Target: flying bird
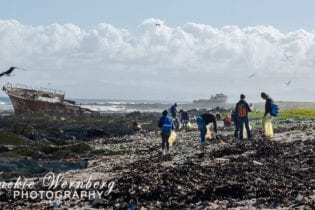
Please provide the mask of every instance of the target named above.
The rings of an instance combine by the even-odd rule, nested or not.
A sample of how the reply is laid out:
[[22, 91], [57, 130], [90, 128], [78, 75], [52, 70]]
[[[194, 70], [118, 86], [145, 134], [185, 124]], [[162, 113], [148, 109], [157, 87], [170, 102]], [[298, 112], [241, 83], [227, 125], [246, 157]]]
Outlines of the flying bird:
[[255, 76], [257, 74], [255, 73], [253, 74], [248, 77], [249, 79]]
[[154, 27], [160, 27], [160, 24], [158, 23], [154, 25], [156, 26]]
[[0, 72], [0, 77], [5, 76], [3, 75], [10, 76], [13, 71], [13, 70], [18, 69], [25, 71], [27, 70], [22, 68], [16, 67], [10, 67], [9, 69], [1, 73]]
[[291, 81], [290, 81], [286, 83], [287, 86], [291, 84]]

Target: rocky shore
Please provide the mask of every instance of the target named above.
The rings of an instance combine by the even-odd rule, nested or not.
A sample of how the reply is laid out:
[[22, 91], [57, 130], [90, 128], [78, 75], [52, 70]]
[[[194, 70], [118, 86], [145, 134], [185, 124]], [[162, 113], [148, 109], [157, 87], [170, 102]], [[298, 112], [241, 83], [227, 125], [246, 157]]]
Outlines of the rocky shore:
[[[34, 182], [37, 190], [48, 190], [40, 185], [44, 175], [50, 172], [62, 175], [65, 181], [76, 181], [85, 180], [98, 181], [115, 182], [114, 187], [108, 196], [85, 199], [66, 198], [58, 199], [13, 199], [12, 191], [1, 189], [0, 200], [0, 209], [157, 209], [224, 209], [229, 208], [306, 209], [315, 209], [315, 120], [287, 120], [275, 121], [275, 136], [272, 141], [262, 138], [259, 133], [259, 121], [253, 121], [254, 135], [253, 140], [238, 140], [233, 137], [233, 127], [224, 127], [219, 123], [220, 140], [211, 140], [205, 148], [201, 148], [199, 142], [199, 133], [196, 128], [178, 132], [177, 141], [168, 154], [162, 155], [160, 151], [160, 137], [155, 125], [160, 114], [150, 113], [116, 114], [105, 116], [100, 119], [80, 119], [44, 116], [26, 116], [19, 118], [9, 116], [0, 120], [0, 169], [2, 182], [16, 181], [19, 176], [26, 177]], [[141, 130], [133, 128], [134, 121], [141, 125]]]

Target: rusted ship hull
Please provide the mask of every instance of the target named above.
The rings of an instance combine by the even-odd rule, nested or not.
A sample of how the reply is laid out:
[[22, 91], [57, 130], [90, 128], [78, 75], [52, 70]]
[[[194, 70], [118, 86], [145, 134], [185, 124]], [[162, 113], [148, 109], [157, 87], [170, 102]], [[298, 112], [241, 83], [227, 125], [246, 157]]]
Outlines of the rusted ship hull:
[[90, 115], [97, 115], [97, 113], [91, 110], [75, 105], [75, 102], [64, 99], [64, 95], [60, 94], [42, 91], [38, 91], [31, 89], [22, 88], [18, 88], [7, 85], [3, 87], [3, 91], [8, 95], [12, 103], [14, 111], [17, 114], [40, 112], [58, 114], [77, 115], [81, 115], [85, 114]]
[[[61, 113], [59, 114], [66, 113], [71, 113], [71, 110], [67, 110], [64, 104], [58, 103], [53, 103], [42, 101], [31, 100], [20, 98], [10, 95], [9, 96], [11, 101], [14, 108], [15, 113], [18, 114], [30, 112], [48, 112]], [[73, 114], [79, 114], [79, 109], [77, 113], [76, 112], [72, 113]]]

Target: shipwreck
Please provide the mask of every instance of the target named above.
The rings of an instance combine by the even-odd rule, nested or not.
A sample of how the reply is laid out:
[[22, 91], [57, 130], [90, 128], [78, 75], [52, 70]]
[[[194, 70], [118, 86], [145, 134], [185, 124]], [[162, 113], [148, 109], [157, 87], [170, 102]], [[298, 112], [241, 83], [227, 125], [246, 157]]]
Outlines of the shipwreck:
[[98, 113], [92, 110], [76, 105], [75, 101], [65, 99], [65, 92], [57, 90], [44, 88], [36, 89], [31, 88], [24, 85], [13, 85], [9, 83], [4, 85], [2, 89], [9, 97], [12, 103], [14, 110], [15, 114], [19, 114], [37, 112], [41, 112], [55, 114], [59, 114], [74, 115], [78, 116], [83, 115], [98, 115]]

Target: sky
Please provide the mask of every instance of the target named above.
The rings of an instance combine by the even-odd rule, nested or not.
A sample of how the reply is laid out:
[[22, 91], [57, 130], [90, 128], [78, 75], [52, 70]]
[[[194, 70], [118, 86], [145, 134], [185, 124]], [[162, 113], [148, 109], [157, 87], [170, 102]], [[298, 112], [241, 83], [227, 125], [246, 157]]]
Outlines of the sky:
[[43, 87], [65, 90], [67, 98], [128, 99], [161, 100], [179, 101], [206, 98], [217, 93], [224, 93], [228, 95], [231, 102], [237, 100], [240, 93], [244, 93], [249, 101], [260, 101], [260, 91], [268, 92], [275, 100], [300, 101], [315, 101], [315, 12], [315, 1], [311, 0], [296, 1], [292, 0], [263, 1], [241, 0], [194, 1], [190, 0], [154, 1], [136, 0], [132, 1], [112, 0], [103, 1], [97, 0], [56, 0], [52, 1], [30, 0], [26, 1], [10, 0], [0, 0], [0, 70], [5, 70], [12, 66], [17, 66], [27, 69], [27, 71], [16, 70], [13, 76], [0, 78], [0, 84], [10, 83], [28, 85], [36, 88]]

